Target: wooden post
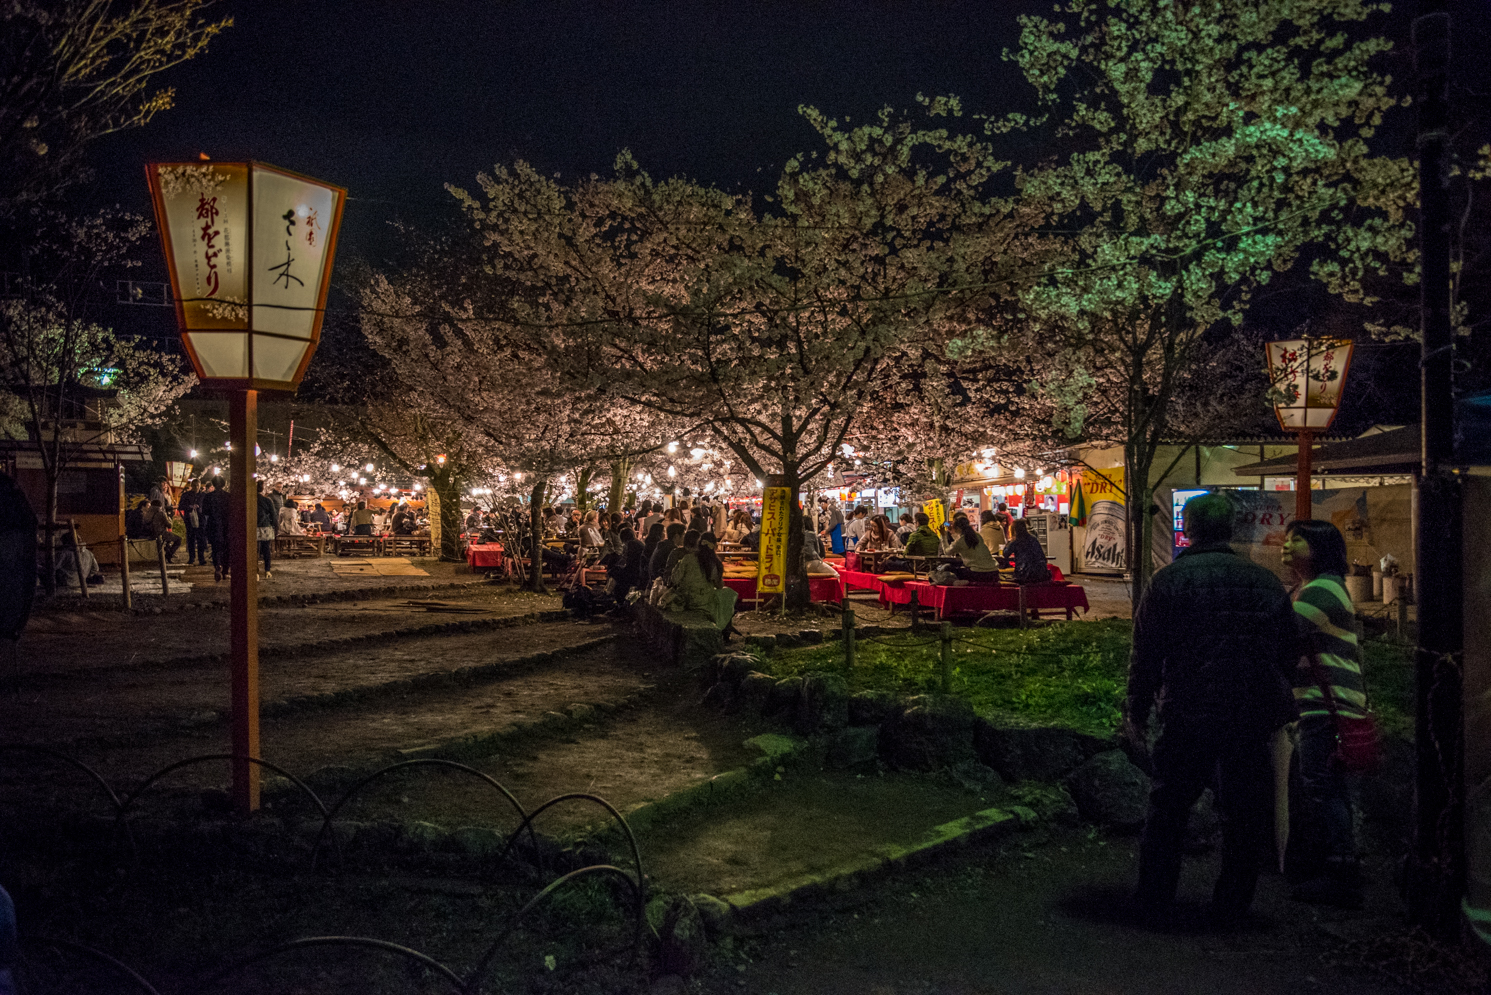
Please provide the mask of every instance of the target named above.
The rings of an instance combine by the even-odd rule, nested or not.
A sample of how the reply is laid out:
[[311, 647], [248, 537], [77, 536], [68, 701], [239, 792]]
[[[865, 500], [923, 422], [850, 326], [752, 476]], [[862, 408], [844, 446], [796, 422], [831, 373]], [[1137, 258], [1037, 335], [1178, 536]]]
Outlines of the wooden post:
[[121, 576], [123, 607], [127, 610], [132, 610], [132, 593], [130, 585], [130, 580], [128, 559], [129, 555], [129, 541], [127, 536], [121, 535], [119, 539]]
[[950, 622], [944, 621], [941, 626], [940, 641], [941, 689], [944, 694], [950, 694], [952, 686], [952, 627]]
[[856, 660], [855, 630], [856, 622], [854, 610], [847, 606], [847, 601], [842, 613], [842, 634], [845, 651], [846, 671], [846, 678], [852, 687]]
[[920, 626], [919, 611], [919, 601], [917, 591], [913, 588], [910, 595], [909, 605], [911, 616], [911, 631], [915, 632], [919, 631]]
[[1018, 591], [1019, 621], [1019, 628], [1027, 628], [1029, 623], [1026, 596], [1026, 584], [1018, 584]]
[[1301, 429], [1298, 434], [1298, 447], [1295, 520], [1309, 520], [1312, 516], [1312, 460], [1313, 430]]
[[157, 556], [161, 579], [163, 598], [169, 596], [169, 583], [168, 579], [166, 557], [164, 551], [164, 543], [163, 536], [156, 539], [157, 552]]
[[[259, 714], [256, 544], [257, 530], [257, 496], [254, 477], [257, 430], [257, 393], [253, 391], [234, 391], [229, 395], [231, 452], [228, 532], [230, 585], [231, 746], [235, 755], [259, 757]], [[259, 766], [237, 759], [232, 764], [233, 801], [240, 815], [247, 815], [259, 809], [260, 789]]]
[[87, 587], [86, 578], [81, 559], [81, 545], [75, 519], [69, 519], [68, 524], [72, 541], [75, 564], [75, 571], [80, 587], [82, 597], [86, 599], [90, 596]]

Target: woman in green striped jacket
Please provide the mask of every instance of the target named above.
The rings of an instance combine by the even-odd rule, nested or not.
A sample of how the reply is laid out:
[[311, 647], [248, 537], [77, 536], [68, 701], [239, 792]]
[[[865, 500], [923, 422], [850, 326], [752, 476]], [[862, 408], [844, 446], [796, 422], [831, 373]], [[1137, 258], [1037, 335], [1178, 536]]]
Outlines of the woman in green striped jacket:
[[1338, 742], [1335, 726], [1311, 657], [1319, 664], [1338, 713], [1344, 717], [1365, 716], [1367, 704], [1354, 609], [1343, 583], [1347, 567], [1345, 541], [1335, 525], [1321, 520], [1296, 520], [1287, 527], [1281, 561], [1302, 582], [1293, 602], [1306, 655], [1300, 661], [1293, 685], [1300, 712], [1298, 743], [1302, 795], [1325, 830], [1325, 862], [1321, 872], [1295, 889], [1295, 899], [1358, 909], [1362, 903], [1360, 866], [1356, 858], [1351, 800], [1345, 776], [1332, 759]]

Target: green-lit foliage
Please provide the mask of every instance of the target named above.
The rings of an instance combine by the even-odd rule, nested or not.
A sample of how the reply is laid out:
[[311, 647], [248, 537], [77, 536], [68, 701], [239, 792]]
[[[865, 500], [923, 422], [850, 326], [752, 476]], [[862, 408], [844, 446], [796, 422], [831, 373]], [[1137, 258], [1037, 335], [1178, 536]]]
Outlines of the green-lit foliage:
[[[1063, 724], [1095, 735], [1111, 735], [1117, 724], [1124, 691], [1132, 625], [1125, 619], [1060, 624], [1031, 630], [954, 630], [952, 691], [969, 700], [978, 712], [1040, 724]], [[941, 688], [939, 639], [935, 630], [859, 641], [852, 685], [856, 690], [882, 690], [904, 695], [937, 692]], [[815, 670], [844, 673], [843, 643], [835, 642], [812, 648], [777, 652], [768, 663], [771, 673], [784, 677]]]
[[[1125, 691], [1132, 630], [1129, 620], [1110, 620], [1064, 623], [1031, 630], [954, 630], [952, 693], [967, 698], [979, 714], [1035, 724], [1060, 724], [1100, 736], [1115, 732]], [[939, 635], [932, 629], [913, 636], [908, 633], [859, 641], [851, 683], [854, 690], [879, 690], [907, 696], [941, 690]], [[1413, 676], [1411, 647], [1371, 639], [1364, 643], [1365, 671], [1372, 706], [1384, 733], [1411, 740], [1413, 729]], [[777, 651], [762, 668], [780, 678], [818, 670], [845, 674], [843, 643], [836, 641], [811, 648]]]

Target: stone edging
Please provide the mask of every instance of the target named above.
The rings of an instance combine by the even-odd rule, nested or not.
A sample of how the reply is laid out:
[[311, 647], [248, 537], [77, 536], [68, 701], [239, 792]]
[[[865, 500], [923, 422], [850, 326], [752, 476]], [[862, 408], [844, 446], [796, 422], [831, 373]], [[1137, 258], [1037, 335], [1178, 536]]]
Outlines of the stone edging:
[[1020, 828], [1026, 828], [1040, 821], [1035, 811], [1019, 806], [1007, 808], [989, 808], [931, 828], [916, 843], [883, 845], [868, 853], [823, 872], [803, 875], [773, 886], [727, 894], [721, 900], [731, 909], [725, 929], [737, 929], [761, 918], [782, 912], [790, 906], [852, 890], [874, 875], [886, 873], [927, 860], [947, 850], [990, 842]]

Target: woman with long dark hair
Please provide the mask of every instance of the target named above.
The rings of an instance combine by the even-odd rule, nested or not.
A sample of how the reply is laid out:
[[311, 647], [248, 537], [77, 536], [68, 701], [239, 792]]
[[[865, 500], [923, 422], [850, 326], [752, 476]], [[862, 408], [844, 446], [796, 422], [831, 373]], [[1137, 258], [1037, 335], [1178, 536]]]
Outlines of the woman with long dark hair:
[[1344, 538], [1333, 524], [1321, 520], [1295, 520], [1286, 528], [1281, 561], [1301, 584], [1293, 602], [1306, 650], [1296, 671], [1294, 693], [1299, 708], [1298, 739], [1300, 782], [1307, 811], [1316, 819], [1323, 833], [1324, 857], [1317, 872], [1294, 890], [1296, 900], [1356, 909], [1362, 906], [1360, 865], [1355, 850], [1351, 796], [1346, 778], [1333, 759], [1338, 739], [1330, 705], [1343, 717], [1365, 717], [1367, 704], [1354, 606], [1343, 585], [1348, 562]]
[[962, 563], [952, 570], [960, 579], [975, 583], [997, 584], [999, 580], [999, 568], [987, 544], [983, 542], [977, 529], [973, 527], [968, 518], [960, 515], [954, 518], [953, 530], [957, 537], [951, 546], [950, 553], [959, 556]]

